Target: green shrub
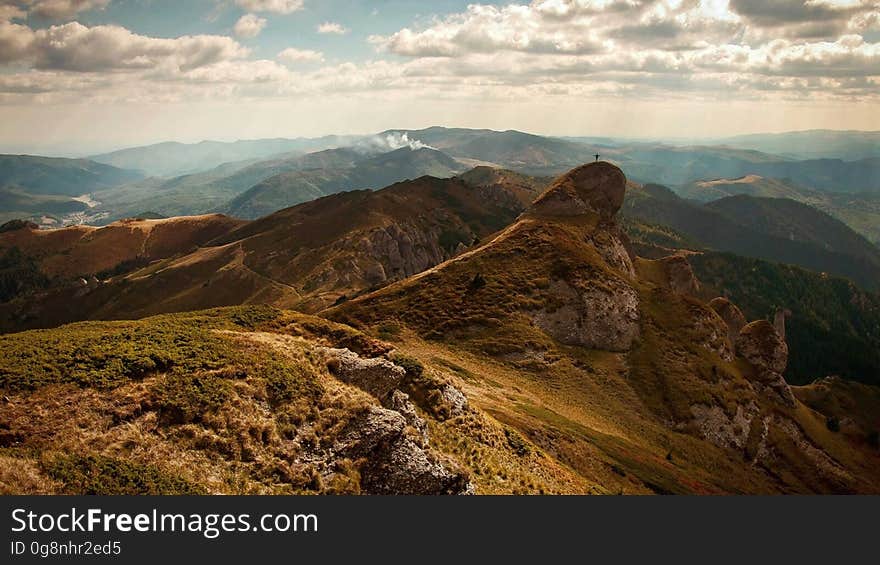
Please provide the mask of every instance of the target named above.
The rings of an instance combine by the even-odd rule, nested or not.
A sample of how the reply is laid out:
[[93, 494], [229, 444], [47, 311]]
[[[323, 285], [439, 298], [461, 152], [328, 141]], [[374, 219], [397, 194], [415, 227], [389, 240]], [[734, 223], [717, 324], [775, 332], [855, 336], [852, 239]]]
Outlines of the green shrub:
[[418, 359], [403, 355], [396, 355], [392, 357], [391, 361], [405, 370], [408, 378], [416, 378], [421, 377], [424, 371], [424, 366]]
[[205, 494], [204, 489], [187, 481], [183, 478], [171, 475], [151, 465], [143, 465], [99, 455], [62, 455], [42, 462], [42, 466], [49, 476], [63, 484], [63, 491], [68, 494], [95, 495], [182, 495]]
[[245, 306], [237, 309], [231, 317], [232, 322], [239, 326], [248, 329], [254, 329], [277, 319], [281, 315], [281, 311], [273, 307], [265, 305], [253, 305], [251, 306]]
[[200, 420], [203, 414], [218, 409], [229, 398], [230, 386], [229, 382], [214, 374], [206, 374], [172, 374], [152, 388], [156, 401], [157, 407], [165, 422], [176, 424], [182, 424]]

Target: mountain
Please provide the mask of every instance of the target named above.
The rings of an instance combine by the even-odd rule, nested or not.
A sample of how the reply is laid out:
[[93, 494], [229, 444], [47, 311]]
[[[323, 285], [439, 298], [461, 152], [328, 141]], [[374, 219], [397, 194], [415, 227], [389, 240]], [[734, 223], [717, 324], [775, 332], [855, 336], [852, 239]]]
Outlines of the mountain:
[[316, 138], [240, 140], [233, 142], [203, 141], [198, 143], [188, 144], [176, 142], [165, 142], [147, 146], [124, 149], [104, 154], [93, 156], [92, 160], [122, 168], [142, 171], [145, 175], [166, 177], [177, 176], [208, 170], [229, 162], [264, 159], [274, 155], [311, 152], [350, 145], [358, 136], [334, 136]]
[[602, 152], [604, 157], [626, 167], [631, 173], [633, 180], [643, 183], [654, 183], [672, 186], [682, 186], [701, 181], [717, 179], [736, 179], [753, 175], [776, 179], [783, 179], [805, 188], [824, 192], [876, 194], [880, 189], [880, 158], [875, 157], [851, 161], [834, 158], [798, 160], [748, 149], [739, 149], [720, 146], [676, 146], [642, 143], [605, 148]]
[[689, 255], [689, 259], [698, 278], [715, 295], [724, 295], [737, 304], [749, 318], [771, 317], [779, 310], [787, 311], [786, 334], [790, 355], [785, 377], [791, 383], [807, 384], [822, 375], [838, 375], [850, 379], [880, 386], [880, 295], [862, 290], [846, 279], [822, 275], [798, 268], [725, 253], [707, 252]]
[[[346, 193], [323, 198], [240, 227], [201, 252], [221, 254], [228, 245], [241, 245], [237, 265], [188, 272], [189, 287], [162, 285], [162, 298], [195, 293], [199, 281], [221, 294], [231, 289], [222, 279], [244, 274], [243, 267], [277, 269], [303, 257], [295, 272], [326, 256], [336, 278], [357, 272], [350, 260], [388, 261], [389, 252], [370, 253], [363, 237], [335, 248], [331, 243], [356, 225], [383, 242], [377, 224], [402, 251], [409, 239], [390, 237], [402, 217], [440, 227], [455, 211], [463, 223], [513, 222], [438, 265], [338, 304], [318, 317], [262, 306], [240, 306], [114, 322], [90, 322], [0, 336], [0, 391], [4, 396], [0, 476], [10, 492], [90, 494], [303, 493], [437, 494], [588, 493], [875, 493], [880, 491], [874, 395], [859, 387], [792, 388], [782, 376], [789, 359], [783, 329], [763, 319], [747, 323], [734, 304], [719, 298], [707, 303], [691, 293], [700, 287], [684, 257], [650, 260], [633, 257], [616, 219], [628, 186], [622, 170], [603, 162], [581, 166], [555, 180], [524, 213], [482, 214], [487, 202], [516, 201], [516, 189], [501, 195], [456, 179], [419, 179], [375, 192]], [[139, 281], [166, 275], [171, 264], [128, 276], [129, 295], [147, 290]], [[845, 407], [860, 413], [853, 427], [839, 419]], [[300, 223], [302, 240], [289, 237], [285, 227]], [[332, 223], [326, 213], [351, 200]]]
[[6, 219], [22, 218], [44, 214], [53, 216], [71, 214], [88, 210], [89, 206], [85, 202], [66, 196], [58, 195], [30, 194], [15, 188], [0, 188], [0, 212]]
[[96, 193], [94, 197], [106, 211], [107, 217], [111, 220], [133, 216], [147, 208], [166, 216], [191, 215], [213, 211], [223, 208], [229, 201], [255, 185], [266, 179], [284, 172], [306, 169], [349, 167], [359, 160], [366, 158], [365, 154], [349, 149], [333, 149], [295, 156], [286, 156], [262, 160], [252, 160], [227, 163], [209, 170], [168, 179], [154, 178]]
[[804, 204], [784, 199], [762, 199], [743, 195], [723, 199], [704, 205], [682, 199], [666, 188], [658, 185], [646, 185], [640, 189], [629, 191], [623, 215], [671, 228], [706, 248], [778, 262], [793, 264], [817, 271], [824, 271], [849, 278], [865, 288], [876, 289], [880, 280], [880, 251], [841, 222]]
[[530, 134], [512, 130], [504, 131], [460, 129], [452, 128], [433, 127], [420, 130], [390, 130], [379, 135], [380, 137], [390, 135], [405, 135], [410, 139], [440, 150], [454, 157], [478, 161], [534, 175], [544, 175], [555, 174], [587, 159], [590, 149], [583, 145], [563, 140]]
[[655, 261], [632, 258], [614, 217], [624, 198], [625, 179], [619, 170], [604, 162], [583, 166], [557, 179], [520, 219], [487, 242], [436, 267], [334, 307], [325, 315], [369, 334], [390, 336], [397, 351], [421, 361], [428, 370], [454, 376], [473, 405], [513, 429], [516, 433], [587, 480], [612, 492], [704, 493], [709, 492], [773, 492], [873, 490], [876, 472], [868, 469], [877, 456], [867, 447], [864, 434], [856, 444], [829, 431], [824, 415], [805, 409], [782, 376], [788, 357], [783, 336], [768, 320], [739, 323], [720, 299], [711, 306], [689, 294], [699, 286], [682, 256]]
[[[155, 220], [133, 219], [117, 222], [101, 228], [86, 226], [73, 226], [59, 229], [39, 230], [36, 225], [23, 222], [9, 222], [0, 229], [0, 302], [7, 302], [19, 296], [39, 302], [44, 295], [32, 296], [33, 292], [46, 289], [75, 303], [80, 296], [98, 287], [101, 283], [99, 279], [139, 269], [158, 259], [183, 254], [238, 227], [242, 222], [218, 215]], [[18, 311], [15, 315], [28, 316], [26, 312]]]
[[221, 209], [224, 213], [240, 218], [256, 218], [278, 210], [323, 196], [346, 190], [369, 189], [380, 188], [396, 182], [428, 175], [436, 177], [449, 177], [464, 170], [463, 165], [442, 152], [428, 148], [412, 149], [404, 147], [393, 151], [370, 157], [361, 156], [346, 163], [325, 163], [323, 167], [289, 171], [267, 178], [233, 199]]
[[691, 184], [676, 188], [675, 192], [682, 197], [703, 202], [707, 202], [730, 196], [743, 195], [770, 198], [787, 198], [802, 201], [810, 195], [820, 195], [820, 193], [798, 186], [785, 179], [766, 178], [753, 174], [730, 179], [722, 178], [692, 182]]
[[809, 205], [825, 212], [842, 221], [876, 245], [880, 245], [880, 195], [864, 194], [832, 193], [811, 190], [797, 185], [786, 179], [777, 179], [767, 178], [756, 175], [748, 175], [735, 179], [718, 179], [707, 181], [700, 181], [675, 189], [676, 193], [686, 198], [706, 202], [729, 196], [744, 194], [755, 196], [775, 198], [789, 198]]
[[797, 159], [834, 158], [848, 160], [856, 160], [880, 157], [880, 132], [862, 131], [809, 130], [772, 134], [753, 134], [719, 139], [714, 142], [732, 147], [756, 150], [769, 153], [788, 156]]
[[[414, 274], [431, 267], [509, 224], [524, 208], [523, 201], [534, 199], [523, 195], [523, 185], [506, 186], [501, 176], [493, 182], [471, 185], [458, 178], [442, 179], [427, 177], [399, 183], [378, 191], [356, 191], [336, 194], [283, 210], [212, 238], [204, 238], [197, 249], [174, 248], [158, 262], [128, 265], [84, 294], [74, 285], [54, 288], [44, 293], [0, 304], [0, 327], [7, 331], [32, 327], [47, 327], [75, 320], [143, 317], [152, 314], [247, 303], [266, 303], [315, 311], [375, 286]], [[99, 264], [72, 262], [96, 271], [113, 268], [112, 261]], [[54, 262], [76, 257], [62, 250]], [[27, 259], [38, 255], [19, 244]], [[46, 234], [72, 234], [74, 228]], [[511, 178], [523, 178], [510, 172]], [[130, 244], [137, 248], [139, 239]]]
[[138, 173], [84, 159], [55, 158], [24, 155], [0, 155], [0, 188], [14, 189], [29, 195], [50, 195], [79, 196], [104, 188], [116, 186], [139, 179], [143, 176]]
[[721, 213], [730, 218], [736, 218], [739, 223], [755, 231], [779, 238], [786, 238], [792, 241], [807, 242], [834, 252], [875, 259], [880, 263], [880, 249], [833, 217], [812, 207], [787, 198], [761, 198], [741, 195], [724, 198], [705, 204], [704, 207]]

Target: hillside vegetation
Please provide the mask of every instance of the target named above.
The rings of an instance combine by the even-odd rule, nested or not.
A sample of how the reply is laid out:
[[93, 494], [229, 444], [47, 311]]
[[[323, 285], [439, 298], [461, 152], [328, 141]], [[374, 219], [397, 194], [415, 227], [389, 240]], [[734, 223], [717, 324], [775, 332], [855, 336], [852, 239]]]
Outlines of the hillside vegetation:
[[649, 224], [667, 226], [705, 248], [778, 262], [798, 265], [811, 270], [822, 271], [849, 278], [866, 289], [877, 289], [880, 284], [880, 250], [841, 222], [809, 206], [791, 200], [760, 198], [742, 195], [717, 200], [703, 205], [682, 199], [667, 188], [657, 185], [646, 185], [641, 188], [629, 191], [623, 212], [626, 217], [640, 220]]

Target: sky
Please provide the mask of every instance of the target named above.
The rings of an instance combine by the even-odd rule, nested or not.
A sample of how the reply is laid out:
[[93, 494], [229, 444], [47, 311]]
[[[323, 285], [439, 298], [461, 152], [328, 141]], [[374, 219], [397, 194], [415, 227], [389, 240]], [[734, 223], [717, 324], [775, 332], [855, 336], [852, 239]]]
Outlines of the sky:
[[546, 0], [477, 3], [451, 0], [0, 0], [0, 152], [83, 155], [123, 147], [170, 140], [187, 142], [360, 133], [435, 125], [513, 129], [551, 135], [666, 138], [715, 137], [747, 133], [821, 129], [880, 130], [880, 0]]

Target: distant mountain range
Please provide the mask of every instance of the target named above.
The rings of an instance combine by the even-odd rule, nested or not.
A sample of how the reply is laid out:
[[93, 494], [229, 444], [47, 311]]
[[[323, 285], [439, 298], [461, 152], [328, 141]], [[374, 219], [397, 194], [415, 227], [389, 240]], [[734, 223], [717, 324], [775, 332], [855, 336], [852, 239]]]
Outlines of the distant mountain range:
[[[340, 299], [432, 267], [511, 222], [537, 194], [516, 173], [504, 173], [451, 179], [427, 177], [395, 184], [379, 191], [351, 191], [321, 198], [242, 224], [220, 215], [149, 221], [122, 221], [100, 228], [76, 226], [58, 230], [37, 230], [30, 226], [15, 226], [0, 235], [0, 257], [15, 248], [22, 254], [10, 268], [31, 280], [43, 280], [48, 291], [35, 300], [23, 289], [22, 299], [0, 307], [0, 316], [6, 325], [42, 326], [95, 317], [120, 318], [254, 301], [275, 301], [309, 310], [322, 309]], [[86, 290], [68, 281], [101, 273], [112, 275], [112, 282]], [[142, 239], [152, 232], [163, 235], [163, 246], [149, 245], [149, 249], [163, 249], [161, 256], [128, 250], [147, 249]]]
[[804, 131], [769, 134], [755, 134], [724, 138], [713, 140], [713, 144], [725, 145], [733, 148], [751, 149], [798, 159], [834, 158], [850, 161], [880, 157], [880, 132], [869, 131], [808, 130]]
[[318, 138], [276, 139], [244, 140], [232, 142], [204, 141], [198, 143], [188, 144], [176, 142], [165, 142], [147, 146], [129, 148], [90, 157], [91, 160], [120, 168], [140, 171], [146, 176], [180, 176], [210, 169], [229, 162], [256, 159], [264, 159], [275, 155], [286, 154], [304, 153], [350, 145], [360, 136], [340, 136], [332, 135]]
[[378, 189], [396, 182], [428, 175], [438, 178], [447, 178], [466, 169], [464, 165], [440, 151], [426, 147], [415, 149], [406, 147], [375, 156], [359, 155], [349, 161], [333, 163], [335, 166], [297, 170], [283, 173], [267, 178], [233, 199], [221, 211], [233, 216], [248, 219], [254, 219], [291, 206], [337, 192], [362, 189]]
[[824, 211], [842, 221], [876, 245], [880, 244], [880, 193], [863, 193], [857, 194], [824, 192], [803, 187], [785, 179], [764, 178], [755, 174], [735, 179], [716, 179], [708, 181], [701, 181], [675, 188], [676, 192], [683, 197], [704, 202], [741, 194], [773, 198], [790, 198]]
[[[872, 154], [873, 132], [805, 132], [712, 141], [720, 145], [681, 145], [600, 138], [555, 138], [514, 131], [433, 127], [417, 130], [397, 129], [366, 136], [330, 136], [313, 139], [272, 139], [234, 142], [166, 143], [122, 150], [94, 157], [97, 161], [18, 156], [0, 157], [0, 222], [21, 217], [48, 226], [82, 223], [97, 225], [149, 212], [167, 217], [220, 212], [251, 219], [334, 192], [384, 186], [424, 175], [448, 177], [475, 166], [502, 168], [529, 175], [548, 177], [594, 159], [594, 153], [625, 168], [631, 181], [666, 185], [686, 197], [704, 201], [741, 193], [794, 199], [832, 214], [875, 242], [880, 241], [880, 159]], [[801, 160], [791, 152], [775, 152], [774, 143], [819, 148], [823, 138], [829, 151], [820, 158]], [[848, 147], [853, 149], [852, 156], [836, 157]], [[765, 152], [747, 147], [751, 140]]]
[[852, 279], [865, 289], [880, 289], [880, 249], [840, 221], [814, 208], [793, 200], [764, 198], [742, 195], [725, 198], [704, 204], [687, 201], [662, 185], [645, 185], [644, 187], [628, 191], [623, 210], [623, 216], [669, 227], [705, 248], [778, 262], [798, 265], [816, 271], [824, 271]]

